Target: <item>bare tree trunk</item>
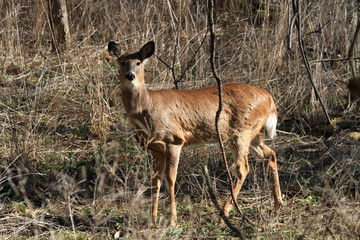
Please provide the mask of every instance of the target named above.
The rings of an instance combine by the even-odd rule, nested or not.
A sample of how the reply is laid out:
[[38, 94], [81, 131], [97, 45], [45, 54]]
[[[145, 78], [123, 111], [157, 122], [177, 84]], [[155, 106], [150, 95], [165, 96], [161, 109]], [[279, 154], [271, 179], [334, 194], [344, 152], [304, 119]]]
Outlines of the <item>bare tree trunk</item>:
[[43, 0], [41, 0], [35, 2], [36, 6], [36, 19], [34, 20], [33, 27], [33, 38], [35, 47], [39, 46], [41, 36], [44, 23], [45, 19], [45, 11], [44, 6], [46, 6], [46, 1], [45, 4]]
[[[350, 46], [348, 56], [350, 68], [352, 73], [352, 77], [349, 81], [348, 87], [351, 93], [352, 93], [360, 97], [360, 75], [357, 75], [356, 70], [356, 65], [354, 59], [354, 50], [359, 41], [360, 29], [360, 19], [358, 19], [357, 27], [354, 34], [354, 37]], [[360, 18], [360, 13], [359, 16]]]
[[66, 0], [59, 0], [60, 2], [61, 11], [62, 19], [62, 23], [64, 27], [65, 37], [65, 39], [66, 49], [69, 50], [71, 46], [71, 38], [69, 26], [68, 17], [67, 9], [66, 4]]
[[61, 51], [70, 49], [71, 43], [71, 39], [68, 20], [68, 16], [66, 6], [66, 1], [64, 0], [48, 0], [49, 14], [50, 23], [52, 32], [53, 32], [52, 51], [56, 51], [57, 50]]

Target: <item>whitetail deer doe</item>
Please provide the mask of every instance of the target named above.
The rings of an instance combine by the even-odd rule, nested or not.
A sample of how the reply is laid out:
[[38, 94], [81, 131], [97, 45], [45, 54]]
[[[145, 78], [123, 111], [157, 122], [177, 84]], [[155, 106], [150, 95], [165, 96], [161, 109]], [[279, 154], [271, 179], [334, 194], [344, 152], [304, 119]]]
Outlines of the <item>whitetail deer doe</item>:
[[[116, 56], [119, 68], [121, 95], [124, 107], [136, 131], [138, 139], [142, 145], [150, 151], [154, 159], [153, 164], [152, 189], [152, 206], [149, 224], [156, 223], [160, 187], [164, 169], [170, 195], [171, 211], [169, 225], [175, 225], [176, 219], [176, 212], [174, 188], [181, 149], [190, 146], [205, 145], [218, 142], [215, 126], [215, 117], [218, 106], [218, 87], [210, 87], [193, 90], [147, 90], [144, 79], [144, 63], [155, 52], [155, 45], [151, 40], [136, 53], [121, 53], [120, 47], [115, 42], [108, 42], [108, 52]], [[219, 122], [219, 128], [223, 139], [230, 145], [236, 165], [237, 180], [233, 191], [236, 198], [249, 171], [248, 160], [247, 156], [249, 152], [259, 159], [263, 160], [266, 167], [270, 172], [275, 210], [279, 210], [282, 203], [275, 152], [263, 143], [261, 131], [264, 127], [271, 138], [276, 135], [277, 114], [276, 107], [272, 96], [265, 90], [252, 86], [240, 83], [228, 83], [223, 85], [223, 110]], [[224, 211], [227, 216], [232, 206], [232, 199], [230, 195], [224, 207]]]

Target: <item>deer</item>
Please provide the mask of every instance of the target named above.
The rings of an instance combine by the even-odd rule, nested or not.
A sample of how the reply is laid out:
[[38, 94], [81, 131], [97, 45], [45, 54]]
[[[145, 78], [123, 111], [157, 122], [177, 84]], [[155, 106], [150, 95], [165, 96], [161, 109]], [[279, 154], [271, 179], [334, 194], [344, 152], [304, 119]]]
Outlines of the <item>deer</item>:
[[[151, 182], [151, 208], [148, 222], [149, 226], [156, 223], [161, 183], [165, 172], [166, 186], [170, 196], [170, 218], [167, 225], [175, 226], [177, 219], [175, 196], [175, 184], [180, 155], [182, 148], [202, 146], [217, 143], [218, 139], [215, 127], [215, 116], [218, 109], [218, 88], [215, 86], [203, 88], [182, 90], [168, 89], [153, 90], [147, 89], [144, 78], [144, 65], [155, 52], [155, 44], [152, 40], [142, 46], [139, 51], [131, 53], [125, 52], [114, 42], [110, 41], [108, 45], [108, 53], [116, 59], [118, 68], [121, 96], [123, 105], [133, 127], [140, 145], [149, 151], [153, 158]], [[273, 97], [266, 90], [242, 83], [223, 83], [223, 110], [220, 116], [218, 124], [223, 141], [230, 146], [235, 166], [236, 180], [233, 189], [234, 198], [237, 197], [246, 177], [249, 172], [248, 156], [249, 152], [263, 163], [270, 175], [272, 193], [274, 201], [274, 207], [277, 213], [282, 205], [282, 200], [277, 167], [277, 160], [275, 152], [262, 141], [264, 128], [271, 139], [275, 138], [278, 115]], [[226, 217], [233, 206], [233, 200], [230, 194], [223, 208]]]

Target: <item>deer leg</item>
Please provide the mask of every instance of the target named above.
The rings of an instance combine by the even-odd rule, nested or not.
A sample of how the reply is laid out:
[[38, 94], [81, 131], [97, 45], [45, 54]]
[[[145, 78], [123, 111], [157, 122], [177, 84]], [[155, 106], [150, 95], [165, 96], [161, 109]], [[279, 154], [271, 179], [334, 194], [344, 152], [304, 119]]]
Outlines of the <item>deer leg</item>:
[[[237, 176], [235, 184], [235, 186], [233, 189], [233, 193], [235, 198], [236, 198], [242, 186], [249, 171], [248, 159], [247, 154], [248, 156], [248, 152], [243, 150], [238, 147], [240, 146], [237, 146], [232, 148], [233, 157], [236, 164], [236, 172]], [[231, 194], [230, 195], [224, 207], [224, 212], [227, 217], [229, 215], [228, 214], [231, 209], [233, 204], [232, 202], [233, 200]]]
[[152, 200], [151, 211], [151, 215], [149, 218], [148, 224], [150, 227], [153, 223], [155, 224], [156, 223], [158, 207], [159, 195], [161, 184], [161, 182], [165, 166], [165, 153], [161, 152], [153, 151], [151, 151], [153, 158], [153, 166], [152, 187]]
[[177, 174], [177, 170], [179, 161], [180, 154], [182, 146], [178, 145], [169, 145], [167, 150], [166, 157], [167, 164], [166, 165], [166, 179], [169, 191], [170, 197], [170, 202], [171, 208], [169, 225], [174, 226], [176, 222], [177, 216], [176, 211], [175, 194], [175, 190], [174, 188]]
[[268, 160], [265, 160], [265, 167], [270, 170], [270, 176], [272, 184], [272, 190], [274, 201], [274, 207], [276, 211], [279, 211], [282, 204], [283, 203], [281, 193], [279, 179], [277, 167], [276, 157], [275, 152], [270, 149], [271, 151]]
[[262, 140], [262, 134], [259, 134], [252, 140], [250, 150], [252, 154], [261, 159], [264, 159], [264, 164], [266, 169], [270, 172], [270, 176], [272, 185], [272, 192], [274, 200], [274, 207], [276, 211], [279, 211], [283, 201], [282, 200], [279, 179], [278, 172], [277, 168], [276, 155], [274, 151], [266, 145], [265, 144]]

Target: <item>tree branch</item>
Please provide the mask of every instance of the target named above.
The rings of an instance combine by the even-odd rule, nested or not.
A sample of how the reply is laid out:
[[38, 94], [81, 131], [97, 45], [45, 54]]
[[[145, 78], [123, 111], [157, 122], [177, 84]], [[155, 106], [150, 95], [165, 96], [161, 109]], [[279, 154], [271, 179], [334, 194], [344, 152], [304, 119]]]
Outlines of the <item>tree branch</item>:
[[205, 165], [204, 165], [202, 170], [205, 177], [206, 182], [208, 186], [210, 198], [211, 198], [215, 206], [219, 212], [220, 214], [220, 216], [233, 232], [235, 232], [240, 239], [245, 239], [245, 238], [242, 232], [232, 224], [228, 218], [225, 214], [223, 210], [220, 206], [216, 198], [216, 196], [212, 187], [210, 179], [208, 172], [207, 166]]
[[209, 4], [208, 11], [208, 21], [210, 32], [210, 62], [211, 68], [213, 75], [217, 82], [218, 87], [219, 105], [215, 118], [215, 126], [217, 134], [223, 161], [226, 168], [227, 176], [230, 183], [231, 196], [232, 196], [234, 202], [236, 202], [236, 200], [233, 193], [233, 184], [228, 166], [224, 149], [224, 147], [219, 128], [218, 122], [222, 111], [222, 83], [216, 71], [215, 66], [215, 34], [213, 24], [213, 0], [209, 0], [208, 3]]
[[326, 108], [321, 98], [312, 76], [310, 67], [309, 62], [305, 53], [304, 46], [304, 44], [302, 40], [301, 29], [301, 20], [300, 7], [299, 0], [293, 0], [293, 6], [294, 16], [297, 16], [296, 23], [298, 35], [298, 41], [301, 54], [305, 66], [308, 74], [309, 79], [315, 92], [315, 94], [321, 105], [328, 121], [331, 125], [333, 123], [332, 122], [329, 116]]
[[193, 60], [203, 45], [207, 37], [208, 31], [207, 31], [204, 37], [199, 46], [189, 61], [185, 69], [178, 78], [176, 78], [175, 69], [176, 56], [177, 52], [178, 40], [176, 40], [176, 43], [174, 51], [173, 60], [172, 66], [171, 66], [168, 64], [162, 59], [159, 56], [155, 55], [155, 57], [167, 67], [172, 72], [173, 82], [175, 86], [175, 89], [178, 89], [178, 84], [182, 79], [188, 70], [189, 70], [191, 61]]
[[[218, 76], [215, 66], [215, 39], [216, 37], [214, 29], [213, 11], [213, 0], [208, 0], [208, 26], [210, 30], [210, 62], [211, 68], [213, 75], [217, 82], [218, 87], [219, 105], [215, 118], [215, 126], [218, 137], [220, 148], [222, 155], [223, 162], [225, 166], [228, 180], [230, 184], [230, 190], [233, 201], [236, 208], [243, 218], [244, 219], [251, 224], [253, 224], [245, 216], [241, 211], [237, 203], [233, 190], [233, 184], [230, 172], [228, 166], [225, 153], [224, 146], [221, 136], [218, 122], [222, 111], [222, 84], [221, 80]], [[224, 222], [226, 220], [223, 218]]]
[[176, 33], [176, 37], [175, 41], [176, 41], [175, 45], [173, 58], [172, 67], [171, 69], [174, 82], [175, 86], [175, 89], [178, 89], [178, 85], [176, 81], [175, 66], [177, 53], [177, 49], [179, 42], [179, 31], [178, 29]]
[[185, 69], [178, 79], [175, 82], [176, 86], [178, 82], [180, 82], [183, 77], [189, 68], [190, 66], [190, 64], [195, 57], [197, 53], [198, 53], [200, 49], [203, 45], [207, 36], [208, 32], [207, 30], [206, 33], [200, 45], [193, 55], [191, 59], [189, 61], [186, 68]]

